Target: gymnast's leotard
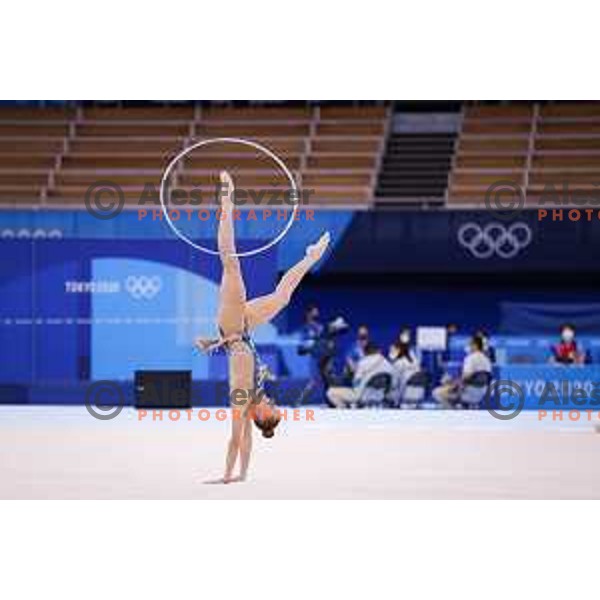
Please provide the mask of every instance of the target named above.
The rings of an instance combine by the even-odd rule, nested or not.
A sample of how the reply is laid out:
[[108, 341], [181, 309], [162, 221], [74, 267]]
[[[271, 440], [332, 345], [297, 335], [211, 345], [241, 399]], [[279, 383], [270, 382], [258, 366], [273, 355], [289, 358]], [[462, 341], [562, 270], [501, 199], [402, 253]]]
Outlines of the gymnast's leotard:
[[221, 329], [219, 327], [219, 333], [221, 337], [218, 346], [223, 348], [229, 355], [236, 350], [232, 350], [232, 346], [235, 342], [240, 341], [244, 343], [252, 353], [254, 360], [254, 382], [256, 389], [262, 391], [264, 388], [264, 383], [269, 373], [268, 367], [262, 360], [258, 352], [255, 344], [247, 329], [245, 329], [239, 337], [229, 338], [230, 339], [225, 338]]

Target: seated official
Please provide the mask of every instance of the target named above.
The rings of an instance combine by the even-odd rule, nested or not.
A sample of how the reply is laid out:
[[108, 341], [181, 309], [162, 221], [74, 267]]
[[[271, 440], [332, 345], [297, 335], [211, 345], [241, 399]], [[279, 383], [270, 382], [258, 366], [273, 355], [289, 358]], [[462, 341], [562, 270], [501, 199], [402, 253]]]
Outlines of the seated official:
[[393, 363], [398, 358], [401, 348], [404, 347], [408, 348], [408, 352], [413, 360], [417, 360], [415, 354], [412, 350], [411, 343], [412, 345], [412, 334], [409, 327], [403, 327], [400, 332], [396, 340], [391, 345], [388, 352], [388, 358]]
[[475, 337], [481, 338], [483, 346], [483, 351], [490, 360], [492, 364], [496, 364], [496, 351], [494, 347], [491, 343], [489, 337], [487, 333], [484, 329], [480, 329], [475, 333]]
[[435, 400], [447, 408], [451, 408], [454, 404], [460, 400], [462, 391], [469, 383], [472, 376], [478, 373], [485, 372], [491, 376], [492, 370], [492, 364], [489, 358], [484, 351], [484, 343], [481, 337], [475, 336], [471, 340], [469, 346], [469, 351], [463, 362], [462, 374], [460, 378], [455, 380], [450, 379], [443, 381], [441, 385], [434, 389], [432, 393]]
[[446, 372], [448, 366], [452, 359], [452, 341], [459, 331], [458, 325], [454, 323], [449, 323], [446, 327], [446, 342], [445, 349], [440, 351], [435, 351], [434, 356], [434, 363], [433, 370], [435, 375]]
[[390, 394], [390, 399], [394, 402], [401, 402], [403, 397], [407, 382], [416, 373], [420, 371], [420, 364], [418, 360], [411, 351], [408, 343], [400, 343], [395, 344], [395, 358], [391, 362], [394, 372], [394, 376], [392, 390]]
[[365, 348], [365, 356], [358, 361], [354, 375], [352, 386], [331, 386], [327, 391], [327, 397], [329, 402], [332, 406], [340, 408], [347, 407], [360, 402], [364, 395], [365, 390], [369, 382], [376, 376], [382, 374], [389, 374], [393, 381], [395, 375], [393, 367], [375, 344], [369, 342]]
[[575, 329], [573, 325], [566, 324], [561, 327], [561, 337], [560, 342], [553, 347], [553, 354], [549, 362], [567, 365], [582, 364], [585, 362], [585, 353], [581, 351], [575, 338]]

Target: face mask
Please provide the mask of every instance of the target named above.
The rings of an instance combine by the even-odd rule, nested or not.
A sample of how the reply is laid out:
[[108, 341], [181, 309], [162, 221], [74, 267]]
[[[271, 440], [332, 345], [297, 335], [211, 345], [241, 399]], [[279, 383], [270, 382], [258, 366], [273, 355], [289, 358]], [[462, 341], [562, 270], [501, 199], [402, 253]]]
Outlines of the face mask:
[[566, 329], [562, 333], [562, 338], [565, 342], [569, 342], [573, 341], [574, 337], [574, 332], [571, 330]]
[[410, 341], [410, 334], [408, 333], [402, 333], [399, 338], [400, 342], [404, 344], [408, 344]]

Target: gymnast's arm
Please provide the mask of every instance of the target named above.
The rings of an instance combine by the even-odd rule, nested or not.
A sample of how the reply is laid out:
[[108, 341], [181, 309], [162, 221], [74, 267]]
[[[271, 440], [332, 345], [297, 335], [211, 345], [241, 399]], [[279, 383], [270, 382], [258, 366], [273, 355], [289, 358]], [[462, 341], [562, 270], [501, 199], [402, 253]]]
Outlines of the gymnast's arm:
[[240, 451], [242, 440], [244, 420], [240, 417], [236, 418], [232, 413], [232, 424], [231, 435], [227, 447], [225, 471], [223, 479], [223, 483], [228, 483], [234, 480], [232, 474], [236, 464], [238, 455]]

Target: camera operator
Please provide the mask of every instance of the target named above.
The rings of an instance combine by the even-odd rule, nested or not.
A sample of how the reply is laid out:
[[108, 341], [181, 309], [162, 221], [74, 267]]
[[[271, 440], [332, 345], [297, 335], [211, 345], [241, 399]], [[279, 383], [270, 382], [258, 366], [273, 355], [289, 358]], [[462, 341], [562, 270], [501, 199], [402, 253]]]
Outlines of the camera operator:
[[320, 377], [326, 388], [328, 384], [329, 373], [331, 369], [330, 363], [333, 358], [327, 348], [324, 340], [326, 331], [326, 327], [319, 321], [320, 313], [318, 305], [312, 304], [306, 308], [305, 315], [305, 322], [302, 328], [302, 341], [298, 354], [311, 356], [311, 376], [313, 379]]
[[356, 339], [346, 357], [345, 372], [348, 380], [352, 380], [356, 371], [357, 366], [359, 362], [365, 355], [365, 350], [370, 341], [370, 333], [368, 327], [365, 325], [360, 325], [357, 330]]
[[302, 336], [303, 342], [314, 340], [317, 340], [322, 334], [324, 327], [319, 320], [320, 314], [319, 307], [315, 304], [309, 304], [305, 310], [305, 321], [302, 327]]
[[303, 403], [307, 396], [321, 384], [324, 389], [321, 396], [325, 396], [325, 392], [330, 386], [335, 385], [338, 379], [336, 375], [334, 362], [337, 349], [337, 337], [350, 328], [343, 318], [339, 317], [325, 325], [318, 320], [319, 312], [317, 305], [311, 305], [306, 310], [305, 323], [302, 329], [302, 341], [297, 353], [301, 355], [308, 355], [311, 359], [311, 378], [297, 403]]

